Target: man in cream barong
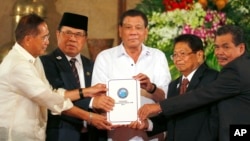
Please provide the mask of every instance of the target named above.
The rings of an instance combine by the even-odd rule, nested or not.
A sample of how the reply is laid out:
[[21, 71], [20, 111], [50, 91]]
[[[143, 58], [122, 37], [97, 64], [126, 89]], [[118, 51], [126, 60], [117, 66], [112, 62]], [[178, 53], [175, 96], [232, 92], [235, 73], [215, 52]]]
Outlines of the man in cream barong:
[[[71, 101], [72, 100], [80, 99], [79, 90], [75, 90], [67, 91], [63, 89], [52, 90], [45, 77], [42, 65], [37, 56], [44, 54], [49, 43], [49, 31], [46, 22], [40, 17], [35, 14], [31, 14], [23, 17], [20, 20], [15, 31], [16, 43], [4, 59], [0, 67], [0, 124], [0, 141], [45, 141], [45, 133], [47, 118], [47, 109], [50, 109], [53, 113], [58, 115], [63, 113], [72, 116], [85, 120], [99, 129], [111, 130], [111, 125], [104, 116], [88, 112], [74, 106]], [[106, 86], [103, 84], [98, 84], [92, 87], [81, 89], [85, 97], [91, 97], [106, 93]], [[107, 98], [108, 107], [109, 107], [107, 111], [111, 110], [113, 106], [113, 101], [111, 98]]]

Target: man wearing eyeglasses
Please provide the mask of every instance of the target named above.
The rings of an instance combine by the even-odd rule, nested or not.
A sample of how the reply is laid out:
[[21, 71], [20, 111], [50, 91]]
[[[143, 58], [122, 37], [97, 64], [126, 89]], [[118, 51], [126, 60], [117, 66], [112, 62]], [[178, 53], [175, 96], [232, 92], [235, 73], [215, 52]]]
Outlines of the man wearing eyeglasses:
[[[65, 114], [76, 117], [82, 120], [85, 120], [94, 125], [99, 129], [111, 130], [111, 123], [107, 122], [106, 117], [102, 115], [96, 114], [82, 109], [77, 106], [73, 106], [71, 100], [77, 100], [83, 97], [91, 97], [102, 94], [105, 95], [107, 90], [105, 84], [99, 84], [92, 87], [84, 88], [80, 88], [72, 90], [66, 90], [62, 88], [52, 89], [46, 78], [42, 64], [39, 58], [40, 55], [44, 54], [49, 43], [48, 37], [50, 33], [47, 24], [44, 19], [34, 13], [22, 16], [15, 30], [15, 34], [16, 42], [13, 46], [0, 65], [0, 134], [0, 141], [45, 141], [45, 131], [47, 123], [47, 109], [50, 109], [54, 115]], [[104, 110], [110, 106], [108, 106]]]
[[[168, 94], [168, 98], [172, 98], [180, 95], [184, 95], [185, 91], [190, 91], [200, 87], [204, 87], [213, 81], [217, 78], [218, 72], [209, 68], [204, 62], [204, 52], [202, 40], [198, 37], [194, 35], [189, 34], [185, 34], [179, 36], [175, 38], [174, 43], [174, 49], [172, 57], [175, 66], [181, 74], [181, 76], [169, 84]], [[218, 119], [217, 114], [217, 108], [215, 104], [210, 104], [190, 111], [167, 118], [161, 114], [158, 116], [150, 118], [152, 122], [145, 123], [145, 128], [150, 130], [149, 135], [153, 135], [159, 132], [167, 130], [167, 141], [185, 141], [183, 140], [192, 141], [215, 141], [217, 136], [217, 123]], [[136, 127], [136, 124], [131, 124], [131, 127]], [[184, 84], [186, 79], [188, 84]]]
[[215, 34], [214, 47], [214, 54], [219, 64], [222, 68], [216, 80], [211, 83], [205, 87], [195, 89], [186, 93], [181, 96], [177, 96], [173, 98], [165, 100], [156, 104], [148, 104], [143, 106], [138, 112], [139, 116], [143, 120], [149, 115], [157, 113], [162, 113], [165, 117], [169, 117], [180, 113], [187, 112], [193, 109], [199, 108], [203, 106], [217, 102], [219, 122], [218, 140], [221, 141], [238, 140], [245, 141], [249, 141], [249, 133], [245, 136], [239, 136], [234, 133], [240, 129], [249, 129], [250, 117], [250, 69], [249, 71], [250, 58], [246, 44], [244, 34], [245, 33], [242, 28], [234, 25], [224, 25], [217, 30]]
[[[93, 65], [93, 62], [84, 56], [80, 54], [85, 44], [87, 39], [87, 35], [88, 17], [81, 15], [66, 12], [63, 16], [56, 32], [58, 47], [51, 53], [47, 55], [41, 57], [42, 62], [45, 70], [46, 76], [50, 83], [54, 88], [58, 88], [62, 87], [68, 90], [79, 88], [83, 88], [91, 86], [91, 81]], [[90, 131], [95, 130], [94, 128], [82, 121], [65, 115], [55, 116], [50, 113], [48, 119], [47, 132], [46, 130], [47, 136], [46, 141], [69, 141], [92, 140], [96, 140], [91, 137], [99, 137], [96, 130], [94, 136], [90, 135]], [[89, 111], [89, 108], [102, 109], [106, 111], [109, 101], [108, 102], [109, 97], [102, 95], [91, 99], [90, 98], [86, 98], [77, 101], [73, 101], [74, 105]]]

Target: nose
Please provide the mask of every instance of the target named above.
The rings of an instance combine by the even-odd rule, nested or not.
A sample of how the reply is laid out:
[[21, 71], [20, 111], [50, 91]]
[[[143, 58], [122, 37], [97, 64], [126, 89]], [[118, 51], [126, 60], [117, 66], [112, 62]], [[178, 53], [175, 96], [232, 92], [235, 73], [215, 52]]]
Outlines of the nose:
[[173, 61], [175, 65], [179, 63], [177, 62], [180, 62], [184, 59], [180, 58], [182, 57], [176, 56], [173, 58]]
[[69, 38], [71, 42], [72, 41], [76, 41], [77, 39], [76, 35], [75, 34], [71, 34]]
[[133, 34], [137, 34], [138, 33], [138, 29], [136, 27], [132, 27], [130, 30], [130, 33]]
[[224, 52], [222, 48], [218, 47], [216, 49], [215, 47], [214, 54], [217, 55], [223, 54], [223, 52]]
[[49, 39], [46, 39], [45, 41], [45, 45], [49, 45], [50, 42]]

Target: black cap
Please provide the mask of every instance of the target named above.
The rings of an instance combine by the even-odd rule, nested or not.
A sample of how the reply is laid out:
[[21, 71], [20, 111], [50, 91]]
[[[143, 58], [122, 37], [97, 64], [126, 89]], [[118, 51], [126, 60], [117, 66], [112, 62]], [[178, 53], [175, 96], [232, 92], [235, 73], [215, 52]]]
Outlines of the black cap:
[[60, 26], [67, 26], [75, 28], [80, 29], [87, 31], [88, 25], [88, 17], [87, 17], [83, 15], [76, 14], [67, 12], [66, 11], [63, 15], [63, 16], [59, 25]]

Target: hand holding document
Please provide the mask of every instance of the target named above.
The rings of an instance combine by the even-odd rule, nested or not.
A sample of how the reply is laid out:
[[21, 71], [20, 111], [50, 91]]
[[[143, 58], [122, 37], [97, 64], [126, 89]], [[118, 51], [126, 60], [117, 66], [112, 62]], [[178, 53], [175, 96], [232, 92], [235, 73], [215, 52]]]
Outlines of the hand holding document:
[[113, 79], [108, 81], [107, 87], [108, 87], [107, 95], [111, 97], [115, 100], [115, 105], [112, 111], [108, 112], [107, 117], [109, 122], [110, 122], [114, 125], [119, 125], [130, 124], [130, 122], [135, 121], [139, 118], [138, 117], [137, 112], [140, 107], [140, 82], [134, 79]]

